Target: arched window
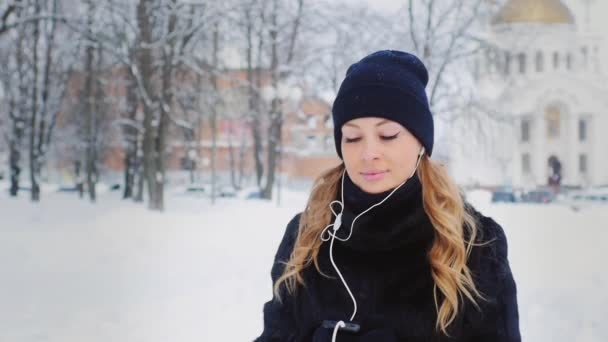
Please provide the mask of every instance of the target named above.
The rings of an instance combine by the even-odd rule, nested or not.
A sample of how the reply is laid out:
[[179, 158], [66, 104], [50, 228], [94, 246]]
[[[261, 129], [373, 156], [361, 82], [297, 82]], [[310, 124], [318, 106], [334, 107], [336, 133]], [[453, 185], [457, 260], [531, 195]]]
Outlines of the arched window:
[[555, 106], [551, 106], [546, 109], [545, 116], [546, 121], [547, 125], [547, 138], [559, 138], [560, 132], [560, 124], [561, 114], [559, 108]]
[[505, 60], [504, 71], [507, 76], [510, 74], [511, 54], [510, 52], [509, 52], [505, 52]]
[[588, 65], [589, 59], [588, 47], [587, 46], [583, 46], [582, 48], [581, 46], [581, 51], [583, 67], [585, 67], [585, 69]]
[[525, 174], [527, 174], [531, 172], [531, 160], [530, 155], [529, 153], [525, 153], [523, 154], [522, 155], [522, 172]]
[[586, 141], [587, 139], [587, 120], [583, 118], [579, 119], [578, 131], [579, 141]]
[[579, 172], [584, 174], [587, 173], [588, 169], [588, 164], [587, 155], [583, 153], [579, 155]]
[[543, 72], [544, 70], [544, 57], [542, 51], [537, 51], [535, 59], [536, 69], [537, 72]]
[[519, 73], [521, 74], [525, 74], [526, 72], [526, 57], [525, 53], [519, 53], [518, 55]]
[[530, 140], [530, 120], [528, 119], [522, 119], [521, 124], [521, 142], [529, 142]]

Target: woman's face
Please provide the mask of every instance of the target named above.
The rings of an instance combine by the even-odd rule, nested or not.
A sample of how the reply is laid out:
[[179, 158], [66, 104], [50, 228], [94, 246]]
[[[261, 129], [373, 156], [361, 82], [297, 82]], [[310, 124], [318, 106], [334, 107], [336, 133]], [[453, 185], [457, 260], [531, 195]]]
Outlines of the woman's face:
[[372, 117], [366, 117], [348, 121], [341, 127], [342, 133], [341, 149], [344, 163], [349, 176], [356, 185], [364, 191], [370, 193], [380, 193], [396, 187], [410, 177], [415, 169], [418, 155], [422, 146], [418, 140], [405, 128], [399, 123], [382, 118]]

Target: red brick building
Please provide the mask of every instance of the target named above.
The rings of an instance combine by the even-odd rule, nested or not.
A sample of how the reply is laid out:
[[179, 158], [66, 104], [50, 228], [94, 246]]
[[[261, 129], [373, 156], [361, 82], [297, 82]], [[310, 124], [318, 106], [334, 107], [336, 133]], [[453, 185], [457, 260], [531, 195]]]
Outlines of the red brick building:
[[[331, 166], [337, 165], [339, 161], [334, 148], [330, 104], [312, 96], [304, 95], [287, 97], [283, 102], [282, 146], [283, 150], [278, 171], [288, 179], [309, 181]], [[209, 122], [211, 107], [206, 96], [196, 97], [196, 93], [206, 94], [213, 90], [209, 79], [196, 78], [191, 72], [178, 75], [179, 91], [190, 97], [190, 108], [177, 103], [172, 107], [175, 111], [169, 130], [167, 168], [169, 174], [189, 174], [192, 166], [197, 179], [205, 181], [210, 175], [212, 132]], [[246, 82], [247, 70], [238, 69], [225, 71], [217, 80], [220, 101], [214, 104], [217, 111], [216, 152], [216, 170], [223, 179], [227, 178], [231, 169], [242, 169], [244, 178], [252, 180], [255, 176], [253, 140], [250, 125], [245, 117], [249, 107], [249, 89]], [[126, 90], [126, 69], [114, 69], [107, 73], [104, 91], [109, 109], [106, 115], [107, 125], [103, 134], [109, 138], [102, 151], [102, 173], [119, 175], [124, 169], [124, 141], [120, 124], [112, 124], [127, 116], [124, 101]], [[77, 104], [83, 80], [82, 75], [76, 74], [70, 79], [69, 89], [63, 105], [64, 113], [79, 114]], [[79, 157], [77, 151], [71, 151], [72, 155], [63, 154], [55, 164], [57, 168], [72, 170], [72, 163]], [[255, 70], [262, 86], [262, 94], [271, 81], [267, 70]], [[262, 105], [262, 141], [266, 144], [266, 120], [268, 109]], [[58, 130], [66, 126], [65, 118], [69, 116], [62, 113], [63, 119], [58, 119]], [[198, 81], [198, 86], [198, 91], [193, 91], [193, 84]], [[193, 133], [188, 138], [185, 132], [189, 130]], [[143, 115], [139, 108], [137, 116]], [[266, 155], [261, 158], [266, 164]]]

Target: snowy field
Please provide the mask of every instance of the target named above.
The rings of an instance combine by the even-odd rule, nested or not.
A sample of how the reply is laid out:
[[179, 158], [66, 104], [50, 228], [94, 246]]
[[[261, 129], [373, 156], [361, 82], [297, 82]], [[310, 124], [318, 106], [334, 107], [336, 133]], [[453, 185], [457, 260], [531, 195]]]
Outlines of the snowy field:
[[[32, 205], [26, 198], [10, 199], [4, 190], [0, 196], [0, 341], [54, 342], [109, 341], [149, 342], [164, 341], [250, 341], [262, 332], [262, 304], [271, 297], [270, 269], [273, 257], [288, 220], [303, 208], [307, 195], [303, 192], [284, 193], [281, 208], [274, 203], [254, 200], [223, 199], [213, 207], [206, 198], [171, 196], [166, 213], [161, 214], [148, 211], [143, 206], [121, 201], [118, 193], [102, 193], [96, 205], [77, 199], [74, 194], [47, 193], [39, 205]], [[518, 286], [521, 328], [524, 341], [608, 342], [608, 207], [587, 209], [576, 212], [558, 205], [490, 205], [485, 193], [472, 193], [469, 197], [478, 209], [501, 224], [507, 233], [511, 265]]]

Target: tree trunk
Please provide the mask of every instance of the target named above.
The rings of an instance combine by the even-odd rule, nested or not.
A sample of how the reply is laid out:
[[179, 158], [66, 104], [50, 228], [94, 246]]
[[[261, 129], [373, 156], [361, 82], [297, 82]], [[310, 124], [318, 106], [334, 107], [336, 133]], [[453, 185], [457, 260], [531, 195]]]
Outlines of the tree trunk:
[[137, 128], [132, 126], [136, 123], [137, 106], [138, 106], [135, 80], [129, 78], [127, 87], [126, 85], [127, 116], [129, 123], [123, 127], [123, 132], [126, 145], [126, 151], [124, 161], [125, 168], [124, 173], [124, 184], [123, 199], [134, 197], [134, 191], [136, 168], [137, 141], [139, 133]]
[[278, 30], [277, 26], [278, 8], [278, 0], [274, 0], [271, 16], [270, 41], [271, 39], [271, 75], [272, 85], [274, 92], [271, 104], [268, 133], [267, 148], [267, 165], [268, 169], [266, 181], [262, 194], [263, 199], [272, 199], [272, 190], [275, 180], [276, 166], [276, 162], [278, 151], [278, 145], [281, 138], [281, 127], [282, 115], [280, 106], [281, 104], [278, 95], [278, 91], [279, 73], [278, 69], [279, 65], [278, 54]]
[[84, 197], [84, 185], [82, 175], [82, 164], [80, 160], [76, 160], [78, 161], [75, 161], [75, 170], [76, 188], [81, 199]]
[[[18, 195], [20, 175], [22, 170], [22, 158], [21, 154], [23, 146], [24, 131], [26, 123], [24, 119], [27, 110], [24, 105], [24, 101], [27, 96], [27, 84], [25, 83], [24, 56], [23, 46], [24, 32], [22, 27], [18, 33], [15, 53], [18, 82], [18, 92], [16, 97], [11, 102], [9, 111], [12, 124], [12, 134], [10, 139], [9, 150], [10, 178], [10, 195], [14, 197]], [[22, 11], [18, 10], [16, 15], [20, 17]]]
[[98, 181], [98, 167], [97, 167], [99, 151], [99, 131], [98, 124], [105, 111], [103, 84], [102, 80], [103, 56], [103, 50], [98, 45], [97, 50], [97, 56], [96, 67], [93, 74], [95, 77], [95, 81], [93, 91], [93, 111], [94, 115], [91, 118], [90, 126], [91, 138], [90, 163], [87, 169], [87, 180], [90, 199], [94, 203], [96, 200], [96, 185]]
[[155, 210], [160, 209], [157, 207], [158, 201], [157, 196], [158, 192], [157, 188], [156, 152], [155, 146], [156, 136], [156, 128], [159, 123], [155, 115], [156, 99], [152, 96], [153, 92], [152, 79], [154, 68], [153, 70], [152, 49], [149, 47], [152, 42], [152, 25], [150, 21], [152, 17], [148, 9], [148, 5], [152, 5], [151, 0], [140, 0], [137, 7], [137, 17], [140, 34], [140, 41], [143, 46], [140, 50], [137, 57], [142, 85], [142, 91], [144, 119], [143, 158], [144, 175], [148, 196], [148, 208]]
[[[40, 33], [40, 21], [34, 21], [34, 26], [32, 48], [32, 70], [33, 76], [31, 98], [32, 103], [30, 123], [29, 155], [30, 167], [31, 195], [31, 200], [37, 203], [40, 199], [40, 188], [38, 182], [39, 171], [36, 138], [37, 127], [38, 103], [38, 45]], [[37, 15], [41, 12], [39, 0], [36, 0], [34, 5], [35, 9], [35, 15]]]
[[239, 166], [238, 181], [238, 185], [237, 189], [241, 189], [243, 185], [243, 179], [245, 171], [245, 165], [246, 147], [247, 139], [245, 134], [242, 134], [240, 145], [239, 156]]
[[21, 120], [14, 120], [12, 127], [12, 134], [9, 145], [9, 154], [10, 176], [10, 194], [12, 197], [16, 197], [18, 193], [19, 187], [19, 178], [21, 173], [21, 169], [20, 165], [21, 161], [21, 142], [23, 138], [23, 130], [24, 122]]
[[236, 173], [236, 161], [235, 150], [233, 142], [233, 120], [230, 120], [230, 124], [228, 137], [229, 141], [228, 142], [229, 156], [230, 170], [230, 174], [231, 184], [233, 188], [237, 188]]
[[[84, 110], [86, 117], [85, 159], [85, 170], [87, 186], [87, 192], [91, 201], [95, 203], [95, 185], [93, 180], [94, 164], [94, 152], [95, 146], [94, 135], [95, 115], [93, 103], [93, 87], [94, 77], [95, 77], [93, 68], [94, 54], [94, 48], [89, 41], [85, 50], [85, 83], [83, 92]], [[88, 2], [87, 24], [89, 32], [91, 31], [93, 22], [93, 14], [94, 10], [93, 6], [93, 2]]]
[[[249, 120], [253, 143], [253, 155], [255, 168], [256, 184], [261, 189], [261, 184], [264, 173], [264, 167], [262, 157], [263, 152], [260, 115], [261, 117], [260, 98], [259, 92], [261, 88], [261, 77], [260, 72], [262, 53], [261, 53], [264, 42], [264, 34], [262, 29], [258, 35], [258, 52], [257, 67], [254, 74], [253, 55], [253, 26], [252, 9], [249, 8], [246, 13], [247, 23], [247, 76], [249, 88], [248, 104]], [[262, 8], [260, 15], [264, 23], [264, 11]]]
[[214, 91], [211, 112], [211, 118], [210, 122], [212, 139], [211, 154], [211, 203], [215, 205], [216, 198], [217, 174], [216, 176], [217, 141], [217, 114], [219, 102], [219, 94], [217, 74], [219, 70], [219, 60], [218, 56], [219, 50], [219, 37], [218, 24], [216, 23], [214, 27], [213, 36], [213, 67], [211, 80]]
[[[51, 86], [51, 68], [54, 64], [53, 57], [54, 42], [56, 29], [56, 21], [50, 21], [50, 31], [45, 32], [45, 55], [41, 96], [40, 113], [38, 129], [38, 140], [36, 150], [37, 160], [36, 164], [37, 170], [37, 174], [40, 175], [44, 164], [49, 140], [50, 140], [50, 132], [52, 127], [52, 123], [47, 125], [47, 120], [49, 120], [49, 112], [54, 109], [49, 107], [49, 93]], [[57, 0], [53, 0], [52, 5], [52, 13], [56, 13], [57, 5]]]
[[138, 203], [143, 202], [143, 197], [145, 182], [144, 162], [143, 157], [143, 135], [138, 133], [137, 141], [135, 146], [136, 150], [135, 167], [134, 166], [135, 173], [133, 177], [137, 179], [137, 190], [133, 201]]
[[[160, 211], [164, 210], [164, 199], [165, 167], [164, 162], [166, 151], [166, 138], [169, 121], [169, 112], [171, 108], [173, 100], [173, 93], [172, 84], [173, 76], [174, 38], [170, 38], [163, 50], [163, 58], [161, 87], [162, 91], [161, 95], [162, 99], [160, 109], [160, 117], [158, 125], [158, 129], [155, 142], [155, 163], [156, 175], [155, 179], [156, 195], [152, 204], [152, 208]], [[167, 35], [171, 36], [175, 30], [177, 19], [175, 12], [173, 11], [169, 15]], [[173, 6], [176, 6], [176, 0], [172, 0]]]

